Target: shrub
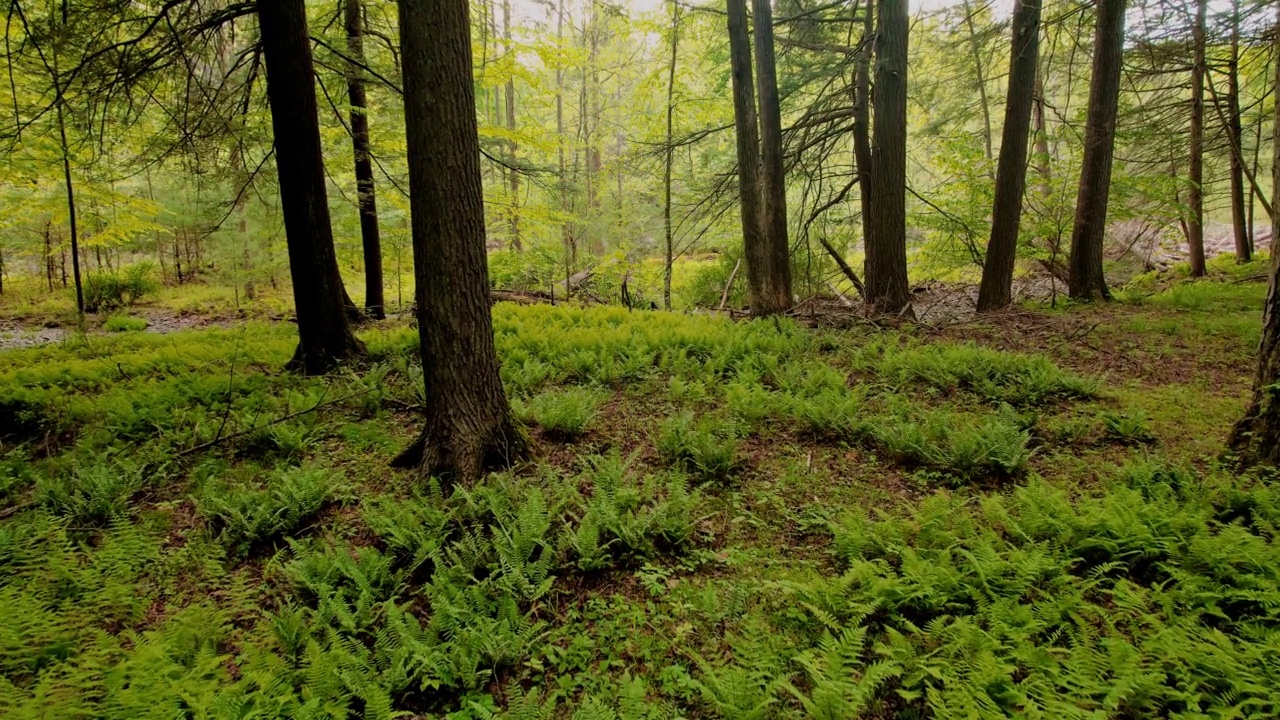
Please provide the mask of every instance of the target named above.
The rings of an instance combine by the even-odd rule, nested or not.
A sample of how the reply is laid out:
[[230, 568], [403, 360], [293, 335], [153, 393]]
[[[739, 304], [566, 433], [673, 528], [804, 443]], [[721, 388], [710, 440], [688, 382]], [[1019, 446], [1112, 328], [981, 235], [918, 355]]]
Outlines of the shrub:
[[712, 418], [695, 419], [692, 412], [687, 411], [669, 418], [662, 423], [657, 441], [658, 450], [669, 463], [687, 469], [705, 480], [725, 480], [732, 474], [736, 466], [738, 441], [732, 426]]
[[1145, 413], [1138, 411], [1131, 413], [1119, 413], [1111, 411], [1104, 411], [1100, 415], [1106, 439], [1126, 445], [1135, 445], [1153, 443], [1156, 438], [1149, 430]]
[[103, 324], [103, 329], [108, 332], [133, 332], [145, 330], [148, 326], [148, 321], [143, 318], [121, 315], [113, 315], [106, 320]]
[[259, 490], [231, 487], [215, 483], [210, 484], [196, 500], [198, 509], [233, 555], [240, 556], [259, 548], [273, 544], [298, 530], [325, 506], [337, 498], [335, 481], [325, 470], [293, 468], [277, 472], [269, 481], [266, 488]]
[[146, 295], [153, 293], [159, 288], [152, 276], [153, 266], [148, 262], [141, 262], [130, 266], [116, 272], [90, 274], [86, 277], [83, 286], [85, 310], [92, 313], [134, 305]]
[[597, 415], [605, 396], [601, 391], [578, 387], [572, 387], [567, 389], [546, 391], [535, 396], [526, 402], [515, 401], [512, 406], [522, 420], [532, 420], [542, 427], [549, 435], [564, 439], [574, 439], [584, 434]]
[[1015, 477], [1025, 471], [1031, 452], [1028, 446], [1030, 433], [1001, 416], [989, 416], [975, 423], [972, 418], [944, 411], [938, 411], [929, 414], [922, 422], [891, 416], [872, 421], [870, 431], [877, 443], [902, 460], [946, 473], [960, 481], [969, 482], [986, 476]]
[[886, 381], [897, 384], [918, 383], [945, 392], [960, 389], [967, 390], [993, 403], [1007, 403], [1017, 406], [1035, 406], [1055, 399], [1086, 398], [1096, 394], [1097, 383], [1063, 371], [1044, 356], [997, 351], [972, 344], [938, 344], [903, 346], [886, 342], [868, 344], [860, 353], [859, 363], [876, 372]]
[[143, 485], [142, 475], [135, 469], [107, 462], [78, 467], [49, 479], [37, 481], [37, 492], [43, 504], [52, 512], [67, 519], [73, 527], [102, 527], [127, 515], [130, 501]]

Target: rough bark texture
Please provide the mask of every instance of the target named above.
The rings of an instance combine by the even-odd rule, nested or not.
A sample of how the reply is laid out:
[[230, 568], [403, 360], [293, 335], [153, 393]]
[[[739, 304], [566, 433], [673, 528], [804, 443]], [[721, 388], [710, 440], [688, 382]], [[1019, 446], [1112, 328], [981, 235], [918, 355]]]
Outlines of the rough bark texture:
[[1207, 0], [1197, 0], [1195, 24], [1193, 30], [1193, 60], [1191, 78], [1192, 97], [1191, 102], [1189, 140], [1190, 152], [1188, 168], [1189, 180], [1188, 202], [1190, 213], [1187, 223], [1190, 267], [1192, 277], [1202, 277], [1206, 273], [1203, 222], [1203, 166], [1204, 120], [1205, 50], [1205, 29], [1207, 9]]
[[1015, 263], [1026, 176], [1027, 155], [1038, 60], [1040, 0], [1017, 0], [1012, 23], [1012, 49], [1005, 119], [996, 180], [992, 228], [985, 259], [977, 307], [980, 312], [1007, 307], [1012, 301], [1011, 286]]
[[523, 436], [513, 422], [499, 374], [489, 301], [483, 201], [473, 76], [468, 0], [403, 0], [399, 3], [418, 324], [427, 404], [424, 428], [418, 440], [397, 459], [397, 464], [466, 483], [479, 477], [486, 467], [508, 464], [525, 454]]
[[874, 47], [874, 13], [872, 0], [866, 0], [863, 15], [862, 47], [858, 55], [855, 73], [853, 120], [853, 135], [855, 162], [858, 178], [860, 201], [860, 211], [864, 242], [870, 235], [870, 209], [873, 191], [871, 174], [872, 154], [870, 143], [870, 65]]
[[911, 298], [908, 282], [905, 240], [906, 216], [907, 64], [909, 17], [907, 0], [880, 0], [878, 14], [873, 128], [872, 185], [875, 199], [868, 208], [869, 220], [864, 273], [868, 305], [876, 313], [900, 313], [908, 309]]
[[[1280, 260], [1280, 254], [1273, 247], [1269, 288], [1264, 309], [1263, 325], [1253, 397], [1244, 417], [1233, 430], [1230, 445], [1244, 465], [1261, 465], [1280, 466]], [[1280, 103], [1276, 103], [1273, 135], [1272, 238], [1280, 238]], [[1275, 50], [1280, 54], [1280, 5], [1276, 7], [1276, 21]], [[1274, 90], [1280, 93], [1280, 62], [1275, 62]]]
[[766, 282], [770, 260], [761, 223], [761, 186], [758, 127], [746, 4], [746, 0], [727, 0], [732, 88], [735, 125], [742, 227], [750, 303], [752, 313], [765, 313], [768, 306], [761, 301], [768, 296]]
[[[374, 180], [370, 152], [370, 143], [365, 85], [360, 68], [352, 64], [347, 80], [350, 105], [350, 120], [362, 239], [366, 289], [365, 304], [366, 312], [375, 319], [383, 319], [385, 315], [385, 303], [383, 291], [382, 258]], [[363, 10], [361, 0], [346, 0], [344, 10], [348, 52], [354, 61], [363, 64]]]
[[310, 42], [304, 0], [274, 0], [257, 4], [263, 53], [267, 72], [267, 93], [271, 110], [276, 162], [300, 340], [300, 344], [288, 367], [310, 374], [324, 373], [338, 363], [364, 351], [361, 343], [353, 334], [347, 313], [348, 302], [336, 260], [327, 199]]
[[792, 305], [791, 275], [782, 131], [780, 113], [780, 101], [777, 83], [771, 0], [753, 0], [761, 149], [762, 177], [761, 225], [768, 255], [767, 271], [760, 301], [758, 314], [766, 315], [786, 312]]
[[1113, 159], [1114, 141], [1122, 65], [1125, 15], [1125, 0], [1098, 0], [1089, 106], [1087, 112], [1082, 167], [1078, 190], [1071, 246], [1069, 295], [1073, 298], [1083, 300], [1110, 300], [1103, 271], [1103, 247]]
[[1242, 136], [1243, 132], [1240, 101], [1239, 75], [1240, 45], [1240, 15], [1239, 0], [1233, 3], [1231, 19], [1231, 37], [1227, 71], [1227, 119], [1228, 141], [1231, 145], [1230, 166], [1230, 185], [1235, 253], [1237, 263], [1247, 263], [1252, 261], [1252, 249], [1245, 198]]

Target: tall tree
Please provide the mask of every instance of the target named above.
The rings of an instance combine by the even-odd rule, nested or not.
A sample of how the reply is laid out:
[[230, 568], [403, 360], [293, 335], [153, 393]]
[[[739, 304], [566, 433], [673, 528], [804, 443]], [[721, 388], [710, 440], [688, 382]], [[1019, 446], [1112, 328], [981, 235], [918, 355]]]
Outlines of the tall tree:
[[767, 251], [762, 227], [759, 140], [746, 0], [727, 0], [727, 16], [730, 50], [731, 76], [735, 126], [742, 229], [750, 303], [753, 313], [764, 313], [767, 307], [763, 301], [768, 296], [766, 284], [770, 257]]
[[860, 51], [856, 60], [852, 133], [860, 199], [860, 214], [864, 240], [870, 236], [870, 210], [872, 199], [872, 154], [870, 140], [870, 66], [874, 50], [874, 0], [865, 0], [863, 11], [863, 28]]
[[1041, 0], [1016, 0], [1012, 23], [1012, 49], [1005, 118], [996, 181], [992, 228], [985, 259], [977, 307], [980, 312], [1003, 308], [1012, 302], [1011, 289], [1025, 186], [1028, 144], [1037, 73]]
[[344, 15], [348, 52], [351, 58], [347, 81], [350, 106], [350, 125], [353, 148], [363, 251], [366, 293], [365, 306], [369, 315], [377, 319], [385, 318], [383, 286], [381, 246], [370, 145], [366, 91], [361, 67], [364, 63], [363, 38], [363, 5], [361, 0], [344, 0]]
[[906, 222], [907, 59], [908, 53], [909, 13], [907, 0], [878, 0], [878, 29], [875, 40], [877, 63], [874, 88], [872, 178], [873, 202], [863, 211], [869, 213], [864, 265], [866, 300], [875, 313], [900, 313], [909, 308], [911, 297], [908, 283], [905, 240]]
[[[1263, 464], [1280, 467], [1280, 252], [1277, 248], [1277, 241], [1280, 237], [1280, 102], [1276, 102], [1274, 111], [1271, 220], [1272, 228], [1272, 245], [1269, 287], [1265, 304], [1257, 371], [1255, 377], [1252, 400], [1243, 418], [1233, 429], [1230, 445], [1245, 465]], [[1273, 90], [1280, 99], [1280, 5], [1277, 5], [1274, 39], [1275, 54]]]
[[1207, 0], [1196, 0], [1196, 12], [1193, 30], [1193, 59], [1191, 77], [1191, 102], [1189, 144], [1190, 148], [1188, 201], [1190, 214], [1187, 224], [1191, 277], [1202, 277], [1205, 273], [1203, 180], [1204, 130], [1204, 91], [1206, 68], [1206, 32]]
[[1244, 178], [1243, 132], [1240, 96], [1240, 0], [1233, 0], [1230, 19], [1230, 43], [1227, 70], [1227, 128], [1230, 147], [1230, 186], [1234, 244], [1237, 263], [1247, 263], [1252, 261], [1252, 238], [1249, 231], [1245, 197]]
[[[522, 250], [520, 222], [520, 175], [515, 167], [518, 145], [512, 137], [507, 141], [508, 153], [508, 161], [512, 164], [507, 170], [510, 195], [510, 201], [508, 221], [511, 235], [510, 239], [511, 249]], [[516, 128], [516, 103], [514, 79], [514, 71], [508, 73], [505, 88], [505, 118], [507, 131], [513, 136]], [[511, 68], [515, 67], [510, 0], [503, 0], [504, 44], [503, 51]]]
[[674, 257], [674, 244], [672, 220], [672, 172], [675, 148], [673, 143], [674, 93], [679, 37], [680, 7], [675, 0], [671, 0], [669, 4], [672, 18], [671, 23], [671, 47], [668, 79], [666, 117], [666, 140], [664, 170], [664, 219], [665, 245], [663, 291], [663, 308], [669, 311], [672, 307], [671, 291]]
[[417, 441], [397, 458], [396, 465], [418, 467], [424, 474], [440, 474], [465, 482], [476, 479], [487, 466], [508, 463], [524, 454], [524, 442], [512, 416], [499, 374], [490, 307], [479, 142], [476, 118], [468, 0], [401, 0], [399, 7], [417, 309], [427, 408], [424, 427]]
[[274, 0], [257, 4], [262, 50], [267, 70], [267, 95], [271, 110], [276, 162], [300, 340], [290, 367], [309, 374], [325, 373], [338, 363], [363, 352], [363, 345], [353, 334], [347, 313], [348, 302], [337, 264], [330, 221], [318, 119], [311, 46], [304, 0]]
[[764, 315], [786, 312], [792, 305], [790, 250], [788, 234], [785, 176], [779, 94], [776, 71], [771, 0], [753, 0], [757, 78], [761, 148], [761, 227], [766, 245], [767, 267], [761, 298], [753, 301], [753, 312]]
[[1097, 12], [1089, 103], [1086, 118], [1082, 168], [1079, 182], [1071, 244], [1069, 293], [1072, 298], [1084, 300], [1110, 300], [1103, 270], [1104, 237], [1111, 180], [1115, 133], [1122, 66], [1126, 0], [1096, 0]]

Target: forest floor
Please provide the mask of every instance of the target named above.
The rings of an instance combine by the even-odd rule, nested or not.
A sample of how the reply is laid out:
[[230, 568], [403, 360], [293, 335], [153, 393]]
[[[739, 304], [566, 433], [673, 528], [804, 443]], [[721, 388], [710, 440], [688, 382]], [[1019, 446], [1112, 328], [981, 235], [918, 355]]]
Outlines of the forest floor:
[[843, 330], [603, 307], [496, 306], [495, 329], [505, 385], [538, 450], [534, 460], [468, 488], [448, 488], [387, 466], [415, 434], [422, 402], [415, 334], [400, 321], [365, 328], [368, 360], [324, 379], [282, 373], [296, 340], [291, 323], [246, 321], [161, 334], [131, 331], [85, 335], [0, 353], [0, 693], [0, 717], [252, 717], [589, 718], [1280, 717], [1280, 498], [1263, 477], [1232, 473], [1221, 452], [1249, 394], [1265, 286], [1249, 273], [1219, 268], [1215, 277], [1197, 282], [1148, 280], [1099, 307], [1023, 307], [999, 316], [885, 330], [861, 322]]

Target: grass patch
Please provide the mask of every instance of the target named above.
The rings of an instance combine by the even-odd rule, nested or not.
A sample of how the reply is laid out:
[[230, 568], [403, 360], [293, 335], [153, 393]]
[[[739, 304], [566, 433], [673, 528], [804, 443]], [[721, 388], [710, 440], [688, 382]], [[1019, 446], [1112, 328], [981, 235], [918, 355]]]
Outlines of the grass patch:
[[132, 316], [122, 315], [112, 315], [102, 325], [104, 331], [113, 333], [126, 332], [136, 332], [144, 330], [148, 327], [148, 323], [147, 319]]

